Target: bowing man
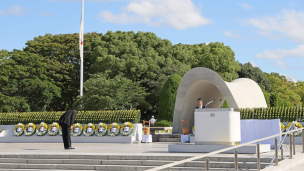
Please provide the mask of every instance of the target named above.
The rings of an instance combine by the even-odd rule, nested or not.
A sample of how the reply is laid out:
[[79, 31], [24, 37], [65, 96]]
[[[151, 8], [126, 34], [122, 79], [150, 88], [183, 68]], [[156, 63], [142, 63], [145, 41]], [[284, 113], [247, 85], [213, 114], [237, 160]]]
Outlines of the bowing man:
[[61, 126], [62, 130], [62, 135], [64, 146], [64, 147], [66, 150], [73, 149], [75, 148], [71, 147], [71, 131], [69, 130], [72, 130], [75, 118], [77, 114], [77, 111], [75, 110], [68, 110], [63, 114], [59, 120], [59, 125]]

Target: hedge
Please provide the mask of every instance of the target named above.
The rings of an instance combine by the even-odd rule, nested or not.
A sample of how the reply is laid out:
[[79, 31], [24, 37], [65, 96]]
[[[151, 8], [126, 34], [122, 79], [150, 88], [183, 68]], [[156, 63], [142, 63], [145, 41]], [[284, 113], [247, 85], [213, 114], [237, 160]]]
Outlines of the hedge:
[[282, 122], [301, 121], [304, 120], [304, 111], [302, 107], [272, 107], [268, 108], [250, 108], [252, 109], [247, 108], [243, 109], [240, 109], [241, 119], [281, 119], [281, 123]]
[[[78, 111], [78, 113], [75, 119], [75, 123], [80, 123], [84, 124], [91, 123], [96, 123], [94, 124], [101, 122], [106, 123], [110, 123], [115, 122], [120, 123], [127, 122], [136, 123], [140, 121], [140, 110], [110, 110], [108, 111]], [[35, 124], [39, 124], [42, 122], [46, 122], [44, 123], [50, 124], [54, 122], [58, 122], [60, 117], [65, 112], [63, 111], [58, 111], [54, 112], [34, 112], [12, 113], [0, 113], [0, 125], [14, 125], [18, 123], [29, 123], [31, 122]]]
[[164, 120], [173, 121], [174, 112], [174, 108], [175, 104], [176, 96], [179, 85], [180, 82], [182, 78], [180, 75], [176, 74], [174, 74], [168, 79], [164, 85], [160, 95], [160, 100], [159, 105], [158, 114], [157, 118], [160, 120]]

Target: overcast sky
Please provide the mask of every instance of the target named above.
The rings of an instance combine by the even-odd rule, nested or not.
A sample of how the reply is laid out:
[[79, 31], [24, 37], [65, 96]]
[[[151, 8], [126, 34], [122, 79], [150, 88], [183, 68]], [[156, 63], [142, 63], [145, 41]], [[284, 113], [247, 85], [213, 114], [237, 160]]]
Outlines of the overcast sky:
[[[108, 31], [149, 31], [164, 39], [168, 39], [174, 44], [180, 43], [185, 44], [193, 44], [213, 42], [222, 42], [231, 47], [235, 54], [236, 60], [245, 63], [250, 62], [254, 65], [259, 67], [266, 72], [276, 72], [285, 75], [291, 79], [296, 80], [304, 80], [304, 76], [302, 73], [304, 70], [304, 8], [303, 1], [269, 0], [242, 1], [228, 0], [128, 0], [85, 0], [84, 15], [84, 32], [98, 32], [105, 33]], [[58, 34], [74, 33], [79, 32], [81, 0], [9, 0], [11, 1], [0, 1], [0, 49], [6, 49], [10, 51], [14, 49], [22, 49], [25, 45], [26, 41], [47, 33]]]

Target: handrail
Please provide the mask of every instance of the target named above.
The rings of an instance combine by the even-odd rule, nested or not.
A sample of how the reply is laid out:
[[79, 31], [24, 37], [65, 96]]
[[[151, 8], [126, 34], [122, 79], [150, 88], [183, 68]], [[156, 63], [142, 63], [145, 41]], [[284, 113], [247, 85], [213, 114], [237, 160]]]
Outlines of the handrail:
[[[279, 152], [279, 150], [280, 150], [285, 139], [287, 135], [288, 134], [285, 134], [278, 147], [277, 148], [277, 152]], [[276, 155], [274, 155], [269, 165], [265, 167], [267, 167], [272, 166], [273, 162], [274, 162], [275, 158]], [[293, 124], [291, 124], [288, 128], [289, 129], [285, 132], [291, 131], [289, 130], [293, 129]]]
[[302, 130], [304, 129], [304, 128], [299, 128], [301, 129], [297, 129], [290, 131], [278, 134], [277, 134], [267, 137], [252, 141], [248, 142], [243, 144], [237, 145], [223, 149], [215, 151], [205, 154], [197, 156], [196, 156], [186, 159], [180, 161], [176, 161], [172, 163], [166, 164], [165, 165], [156, 167], [151, 169], [145, 170], [148, 171], [156, 171], [168, 168], [181, 164], [195, 160], [202, 159], [200, 158], [207, 157], [213, 155], [230, 150], [231, 150], [244, 146], [261, 141], [265, 140], [279, 136], [280, 136], [297, 131]]

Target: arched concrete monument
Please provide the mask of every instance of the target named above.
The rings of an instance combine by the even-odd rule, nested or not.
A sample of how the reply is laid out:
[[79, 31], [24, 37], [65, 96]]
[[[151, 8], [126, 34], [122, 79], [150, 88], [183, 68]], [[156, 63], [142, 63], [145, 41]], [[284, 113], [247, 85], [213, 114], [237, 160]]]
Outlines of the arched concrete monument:
[[[194, 111], [197, 104], [197, 99], [202, 98], [204, 102], [204, 105], [215, 98], [215, 102], [211, 103], [207, 108], [220, 108], [221, 104], [220, 99], [226, 100], [231, 108], [248, 108], [263, 107], [267, 107], [267, 105], [263, 93], [258, 84], [254, 81], [250, 79], [246, 78], [241, 78], [234, 80], [231, 82], [226, 82], [215, 72], [207, 68], [202, 67], [198, 67], [190, 70], [185, 74], [180, 82], [176, 98], [174, 113], [173, 126], [173, 133], [182, 133], [182, 129], [181, 120], [189, 120], [190, 122], [189, 126], [192, 128], [194, 121]], [[189, 130], [191, 133], [192, 129]]]

